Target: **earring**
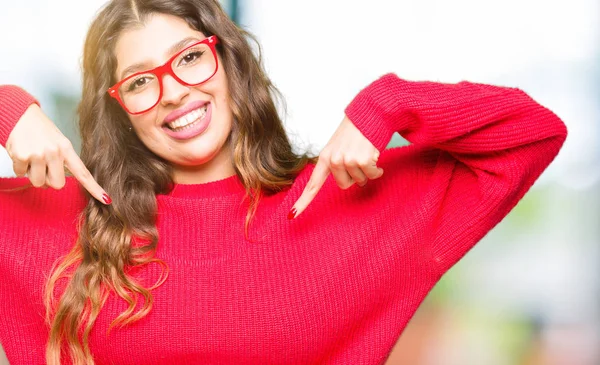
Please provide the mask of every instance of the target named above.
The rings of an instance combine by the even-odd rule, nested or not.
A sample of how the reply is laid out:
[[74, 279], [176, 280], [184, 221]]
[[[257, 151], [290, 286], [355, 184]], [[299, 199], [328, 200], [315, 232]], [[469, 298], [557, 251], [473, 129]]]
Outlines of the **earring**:
[[129, 126], [128, 129], [129, 132], [133, 131], [132, 130], [132, 126]]

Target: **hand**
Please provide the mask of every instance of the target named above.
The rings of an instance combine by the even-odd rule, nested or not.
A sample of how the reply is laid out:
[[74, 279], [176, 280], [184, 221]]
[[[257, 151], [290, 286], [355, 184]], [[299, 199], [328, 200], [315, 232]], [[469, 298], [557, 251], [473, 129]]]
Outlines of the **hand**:
[[376, 179], [382, 176], [384, 170], [376, 166], [380, 153], [376, 147], [356, 128], [349, 118], [345, 117], [319, 156], [318, 161], [302, 194], [288, 214], [288, 218], [292, 219], [302, 213], [317, 194], [331, 172], [340, 188], [347, 189], [356, 183], [362, 187], [371, 179]]
[[18, 177], [27, 176], [34, 187], [51, 187], [55, 189], [61, 189], [65, 184], [65, 166], [73, 175], [92, 196], [107, 205], [111, 203], [111, 199], [101, 186], [96, 182], [75, 151], [70, 141], [66, 138], [49, 118], [45, 115], [37, 104], [32, 104], [21, 117], [10, 134], [6, 144], [6, 149], [13, 162], [13, 170]]

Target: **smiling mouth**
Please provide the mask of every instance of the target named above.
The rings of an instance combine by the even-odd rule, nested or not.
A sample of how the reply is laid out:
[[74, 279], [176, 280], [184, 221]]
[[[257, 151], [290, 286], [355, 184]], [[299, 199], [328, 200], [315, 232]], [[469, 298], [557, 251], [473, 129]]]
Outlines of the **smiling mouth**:
[[206, 116], [207, 111], [208, 103], [201, 107], [192, 111], [173, 121], [169, 123], [166, 123], [163, 125], [173, 131], [177, 132], [192, 128]]

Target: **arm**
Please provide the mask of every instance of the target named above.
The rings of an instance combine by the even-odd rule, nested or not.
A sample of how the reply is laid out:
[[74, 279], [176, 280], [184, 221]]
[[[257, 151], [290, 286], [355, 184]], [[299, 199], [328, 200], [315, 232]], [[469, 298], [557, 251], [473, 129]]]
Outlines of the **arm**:
[[74, 150], [71, 143], [42, 111], [37, 102], [33, 97], [19, 87], [9, 85], [0, 87], [0, 144], [5, 147], [10, 157], [13, 161], [13, 170], [17, 176], [27, 176], [34, 187], [49, 186], [60, 190], [65, 184], [65, 167], [70, 170], [73, 175], [94, 198], [107, 205], [112, 203], [111, 198], [97, 182]]
[[39, 105], [38, 101], [24, 90], [14, 85], [0, 85], [0, 145], [6, 148], [6, 143], [9, 136], [18, 121], [30, 105], [35, 103]]
[[514, 207], [557, 154], [568, 134], [564, 123], [552, 112], [534, 101], [521, 90], [473, 83], [444, 84], [431, 82], [409, 82], [390, 74], [383, 77], [362, 90], [346, 109], [346, 114], [355, 125], [379, 150], [383, 150], [395, 131], [414, 144], [439, 150], [438, 162], [431, 176], [430, 186], [439, 191], [428, 210], [433, 214], [428, 232], [430, 239], [426, 244], [430, 246], [433, 259], [443, 273], [457, 261]]

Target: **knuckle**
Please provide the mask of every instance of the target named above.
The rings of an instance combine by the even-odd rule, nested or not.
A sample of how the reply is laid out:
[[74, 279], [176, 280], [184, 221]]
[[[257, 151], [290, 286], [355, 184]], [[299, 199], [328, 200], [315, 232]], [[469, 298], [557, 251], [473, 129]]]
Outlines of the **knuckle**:
[[357, 160], [357, 165], [362, 168], [366, 168], [366, 167], [370, 166], [371, 163], [372, 162], [366, 159], [362, 159], [358, 161]]
[[78, 166], [76, 167], [71, 167], [69, 168], [74, 177], [81, 181], [82, 180], [87, 180], [91, 177], [90, 176], [89, 172], [85, 169], [81, 168]]
[[23, 169], [27, 169], [29, 165], [28, 163], [23, 161], [19, 161], [13, 160], [13, 168], [16, 169], [22, 170]]
[[48, 148], [47, 146], [44, 152], [46, 158], [55, 158], [59, 155], [60, 151], [59, 147], [57, 146], [49, 146]]
[[338, 185], [341, 189], [346, 190], [350, 188], [353, 184], [352, 182], [342, 182], [344, 183], [339, 183]]
[[345, 158], [345, 165], [348, 166], [358, 166], [358, 160], [354, 157], [350, 156]]
[[33, 186], [37, 188], [44, 186], [45, 182], [45, 180], [34, 178], [30, 178], [30, 180]]
[[26, 154], [19, 152], [13, 152], [12, 155], [12, 160], [17, 163], [24, 163], [28, 161], [29, 159], [29, 158]]
[[379, 178], [380, 177], [379, 172], [374, 172], [374, 173], [369, 175], [368, 178], [370, 180], [374, 180]]
[[373, 159], [376, 163], [377, 162], [380, 156], [380, 153], [377, 149], [373, 155]]
[[340, 188], [345, 190], [346, 189], [350, 188], [354, 183], [354, 181], [350, 179], [336, 179], [336, 183]]
[[48, 184], [50, 187], [56, 190], [60, 190], [61, 189], [65, 186], [65, 182], [63, 181], [59, 182], [54, 182], [50, 184]]
[[59, 140], [57, 146], [58, 150], [64, 153], [74, 148], [71, 142], [67, 138], [63, 138]]
[[307, 186], [307, 192], [308, 192], [310, 196], [315, 196], [318, 190], [316, 185], [312, 183]]
[[326, 148], [323, 149], [319, 155], [319, 159], [329, 160], [331, 155], [330, 149], [326, 147]]
[[367, 183], [369, 179], [367, 178], [369, 177], [366, 177], [362, 178], [358, 178], [353, 180], [359, 185], [363, 185]]
[[35, 152], [30, 154], [29, 159], [29, 160], [34, 161], [40, 161], [45, 159], [45, 156], [43, 152], [37, 152], [37, 151]]
[[28, 161], [18, 160], [14, 158], [13, 158], [12, 162], [13, 168], [18, 168], [20, 169], [27, 168], [28, 165], [30, 165], [26, 162]]
[[82, 170], [81, 168], [80, 175], [81, 177], [87, 180], [89, 180], [93, 179], [92, 174], [87, 169], [83, 168]]
[[337, 154], [332, 155], [330, 161], [331, 161], [331, 165], [336, 166], [336, 167], [343, 166], [344, 162], [344, 156], [339, 153], [335, 153]]

